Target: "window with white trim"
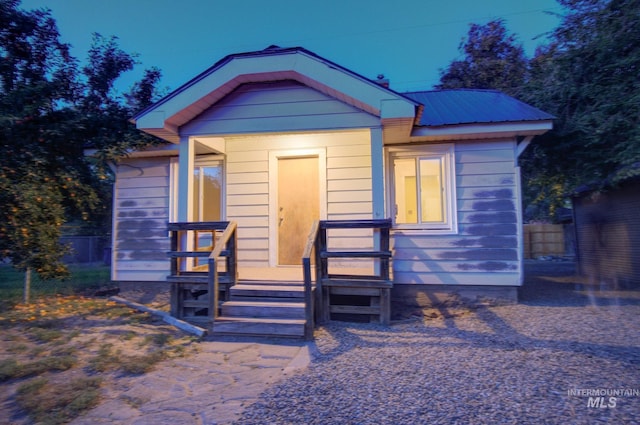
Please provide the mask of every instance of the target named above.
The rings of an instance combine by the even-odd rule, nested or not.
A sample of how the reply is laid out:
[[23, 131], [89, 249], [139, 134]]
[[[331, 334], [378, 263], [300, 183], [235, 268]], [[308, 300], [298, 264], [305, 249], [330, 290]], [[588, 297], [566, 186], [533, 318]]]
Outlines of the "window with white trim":
[[389, 163], [391, 167], [390, 177], [392, 216], [394, 220], [395, 228], [399, 229], [432, 231], [440, 233], [453, 233], [457, 232], [455, 184], [455, 169], [454, 146], [450, 144], [434, 145], [395, 147], [389, 149]]

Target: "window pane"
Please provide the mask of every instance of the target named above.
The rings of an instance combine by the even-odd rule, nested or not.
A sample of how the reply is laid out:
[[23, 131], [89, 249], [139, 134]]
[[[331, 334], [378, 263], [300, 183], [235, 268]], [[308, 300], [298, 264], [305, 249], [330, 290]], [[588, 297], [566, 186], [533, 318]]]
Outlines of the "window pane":
[[222, 185], [221, 176], [221, 170], [219, 166], [208, 166], [202, 168], [203, 175], [202, 188], [202, 200], [203, 204], [202, 215], [202, 221], [219, 221], [221, 216], [221, 189]]
[[222, 174], [222, 169], [221, 165], [208, 165], [206, 166], [196, 166], [194, 170], [193, 193], [193, 217], [194, 221], [219, 221], [221, 218]]
[[403, 224], [414, 224], [418, 223], [418, 211], [416, 177], [416, 164], [415, 159], [411, 158], [405, 159], [396, 158], [394, 162], [395, 201], [396, 203], [396, 223]]
[[420, 182], [421, 214], [421, 222], [443, 222], [444, 212], [443, 197], [442, 174], [442, 162], [441, 158], [424, 158], [419, 160], [420, 168]]

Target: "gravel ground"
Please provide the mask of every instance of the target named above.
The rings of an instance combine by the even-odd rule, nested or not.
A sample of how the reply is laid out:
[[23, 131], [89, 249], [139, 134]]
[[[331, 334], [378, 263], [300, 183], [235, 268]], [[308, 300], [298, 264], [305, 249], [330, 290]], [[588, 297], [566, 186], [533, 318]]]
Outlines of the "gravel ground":
[[[519, 424], [526, 423], [545, 424], [640, 423], [640, 288], [615, 290], [607, 287], [593, 287], [573, 277], [573, 263], [560, 264], [529, 262], [528, 278], [517, 305], [471, 307], [450, 303], [424, 315], [416, 315], [384, 327], [378, 325], [334, 322], [316, 331], [317, 352], [308, 370], [266, 390], [256, 403], [246, 409], [238, 424]], [[568, 393], [576, 389], [591, 391], [622, 389], [634, 390], [636, 395], [604, 396], [602, 407], [598, 398]]]

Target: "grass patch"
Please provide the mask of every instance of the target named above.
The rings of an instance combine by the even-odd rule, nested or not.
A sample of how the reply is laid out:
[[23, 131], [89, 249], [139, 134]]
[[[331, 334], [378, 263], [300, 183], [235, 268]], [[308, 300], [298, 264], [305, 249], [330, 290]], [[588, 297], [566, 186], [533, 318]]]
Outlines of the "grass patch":
[[160, 349], [146, 354], [131, 356], [124, 355], [118, 350], [114, 350], [112, 344], [105, 344], [100, 347], [96, 356], [89, 361], [89, 369], [96, 372], [120, 371], [129, 374], [143, 374], [149, 372], [156, 364], [169, 357], [169, 350]]
[[163, 347], [170, 343], [173, 339], [170, 335], [163, 333], [155, 333], [157, 334], [146, 335], [140, 343], [140, 348], [147, 345], [152, 344], [158, 347]]
[[12, 379], [38, 375], [42, 374], [49, 371], [63, 371], [72, 368], [77, 362], [76, 357], [71, 355], [62, 355], [49, 357], [31, 362], [19, 362], [14, 359], [7, 359], [0, 362], [0, 382]]
[[[90, 289], [98, 288], [110, 284], [110, 270], [109, 266], [97, 265], [71, 265], [69, 268], [71, 274], [70, 278], [63, 280], [49, 280], [45, 281], [39, 278], [37, 273], [32, 274], [31, 290], [31, 294], [34, 298], [59, 294], [66, 295], [85, 292]], [[12, 306], [21, 302], [23, 298], [24, 282], [24, 273], [17, 270], [10, 265], [4, 264], [0, 266], [0, 294], [2, 294], [0, 301], [0, 312]]]
[[135, 356], [127, 356], [122, 358], [121, 361], [120, 368], [123, 372], [137, 375], [146, 373], [153, 369], [154, 366], [166, 358], [166, 354], [162, 349], [145, 355]]
[[103, 372], [117, 370], [119, 367], [119, 352], [113, 352], [113, 344], [108, 343], [102, 345], [98, 350], [97, 355], [89, 361], [89, 369], [96, 372]]
[[[97, 376], [103, 372], [102, 379], [118, 379], [120, 375], [140, 375], [148, 372], [163, 360], [186, 355], [188, 350], [197, 351], [198, 337], [183, 336], [164, 325], [154, 326], [154, 317], [106, 299], [86, 297], [79, 295], [56, 295], [36, 298], [28, 305], [18, 303], [0, 313], [0, 330], [4, 344], [0, 344], [0, 369], [0, 387], [7, 381], [23, 379], [11, 388], [20, 388], [17, 393], [0, 394], [0, 404], [29, 413], [30, 423], [47, 424], [58, 424], [67, 423], [83, 412], [95, 406], [99, 402], [100, 380], [94, 381], [86, 375]], [[131, 403], [135, 405], [143, 401], [132, 399]]]
[[62, 337], [63, 336], [63, 332], [59, 330], [55, 329], [38, 327], [33, 328], [29, 329], [29, 333], [39, 342], [47, 343], [53, 341]]
[[16, 399], [21, 408], [25, 410], [35, 423], [50, 425], [64, 424], [75, 418], [85, 411], [94, 407], [99, 403], [101, 379], [94, 377], [83, 377], [67, 382], [52, 384], [46, 378], [40, 377], [23, 384], [18, 388]]

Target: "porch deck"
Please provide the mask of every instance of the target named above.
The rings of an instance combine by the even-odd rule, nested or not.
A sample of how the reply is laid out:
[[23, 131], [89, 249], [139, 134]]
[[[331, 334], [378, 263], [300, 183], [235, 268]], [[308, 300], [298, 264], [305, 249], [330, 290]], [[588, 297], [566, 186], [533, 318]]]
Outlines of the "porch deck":
[[[266, 267], [237, 267], [237, 225], [233, 222], [169, 223], [172, 251], [168, 253], [171, 260], [171, 275], [166, 278], [172, 284], [171, 311], [175, 317], [210, 327], [214, 334], [240, 334], [303, 337], [312, 340], [315, 323], [331, 320], [333, 314], [360, 315], [388, 323], [390, 315], [390, 290], [393, 285], [389, 277], [391, 253], [389, 246], [390, 220], [361, 220], [357, 221], [316, 221], [310, 233], [300, 266]], [[350, 251], [329, 249], [327, 243], [327, 229], [373, 228], [375, 250]], [[370, 264], [363, 267], [346, 267], [344, 261], [359, 260], [370, 260]], [[201, 247], [202, 240], [209, 244]]]

